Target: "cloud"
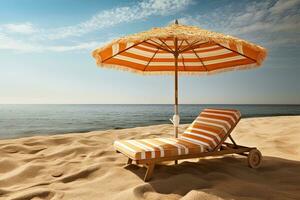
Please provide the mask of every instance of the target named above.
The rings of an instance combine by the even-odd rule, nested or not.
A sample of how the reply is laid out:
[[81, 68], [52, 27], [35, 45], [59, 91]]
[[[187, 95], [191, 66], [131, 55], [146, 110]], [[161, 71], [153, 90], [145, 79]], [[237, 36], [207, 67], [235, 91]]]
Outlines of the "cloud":
[[84, 42], [80, 43], [76, 43], [69, 45], [44, 45], [37, 43], [28, 42], [11, 38], [6, 35], [2, 34], [0, 34], [0, 49], [9, 50], [11, 50], [23, 52], [43, 52], [48, 51], [55, 52], [76, 51], [85, 50], [89, 50], [89, 51], [98, 46], [102, 44], [101, 42], [97, 41]]
[[275, 1], [266, 1], [252, 2], [242, 6], [230, 4], [221, 8], [218, 8], [202, 15], [189, 15], [182, 18], [179, 20], [183, 23], [200, 26], [207, 29], [234, 35], [257, 42], [263, 43], [265, 45], [274, 45], [278, 44], [282, 45], [287, 44], [300, 42], [299, 33], [300, 35], [300, 12], [299, 14], [300, 1], [288, 0], [280, 0], [273, 2]]
[[280, 0], [275, 3], [275, 4], [271, 9], [271, 11], [274, 13], [279, 14], [289, 11], [287, 10], [293, 9], [298, 6], [299, 6], [300, 2], [299, 0]]
[[[192, 3], [192, 0], [146, 0], [140, 1], [135, 5], [125, 6], [102, 11], [96, 14], [89, 19], [78, 24], [56, 28], [48, 29], [39, 28], [28, 22], [21, 24], [6, 24], [0, 25], [0, 49], [5, 49], [30, 52], [31, 51], [39, 52], [48, 51], [68, 51], [90, 49], [96, 46], [95, 42], [88, 42], [71, 45], [55, 45], [53, 46], [45, 45], [45, 42], [60, 40], [64, 42], [69, 39], [87, 34], [95, 31], [114, 26], [118, 24], [132, 22], [138, 20], [144, 19], [150, 16], [162, 16], [171, 15], [186, 8], [186, 7]], [[21, 38], [20, 33], [25, 36]]]
[[37, 31], [33, 26], [31, 23], [27, 22], [26, 23], [18, 24], [4, 24], [0, 26], [0, 32], [1, 30], [3, 31], [11, 33], [26, 34], [31, 34], [37, 32]]
[[2, 35], [0, 32], [0, 49], [16, 50], [25, 51], [31, 51], [36, 49], [32, 44], [21, 41], [10, 37], [2, 33]]
[[47, 38], [52, 39], [60, 39], [72, 36], [78, 36], [97, 30], [104, 28], [113, 26], [121, 23], [125, 23], [143, 19], [149, 16], [156, 15], [164, 16], [165, 15], [170, 15], [182, 10], [191, 4], [192, 0], [149, 0], [140, 2], [135, 6], [125, 6], [103, 11], [93, 16], [88, 20], [83, 22], [76, 25], [63, 27], [57, 29], [51, 30], [47, 37]]
[[100, 42], [92, 41], [93, 42], [88, 42], [76, 44], [67, 46], [65, 45], [59, 46], [61, 45], [53, 46], [49, 46], [44, 48], [44, 50], [47, 50], [57, 52], [71, 51], [78, 50], [90, 50], [97, 47], [97, 46], [101, 46], [101, 44]]

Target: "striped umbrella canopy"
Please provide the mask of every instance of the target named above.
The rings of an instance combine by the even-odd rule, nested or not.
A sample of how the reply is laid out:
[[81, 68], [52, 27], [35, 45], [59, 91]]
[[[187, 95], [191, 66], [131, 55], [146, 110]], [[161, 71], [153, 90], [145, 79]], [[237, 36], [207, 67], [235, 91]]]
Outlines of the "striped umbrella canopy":
[[160, 28], [153, 28], [147, 31], [123, 37], [113, 41], [103, 47], [95, 49], [92, 54], [95, 59], [98, 66], [109, 68], [113, 68], [135, 72], [141, 74], [171, 74], [175, 75], [175, 107], [174, 105], [175, 114], [172, 121], [174, 125], [175, 138], [177, 137], [179, 120], [178, 109], [178, 74], [204, 74], [204, 75], [233, 70], [253, 68], [261, 65], [266, 56], [266, 49], [262, 47], [238, 38], [202, 29], [198, 27], [178, 24], [177, 19], [174, 24]]

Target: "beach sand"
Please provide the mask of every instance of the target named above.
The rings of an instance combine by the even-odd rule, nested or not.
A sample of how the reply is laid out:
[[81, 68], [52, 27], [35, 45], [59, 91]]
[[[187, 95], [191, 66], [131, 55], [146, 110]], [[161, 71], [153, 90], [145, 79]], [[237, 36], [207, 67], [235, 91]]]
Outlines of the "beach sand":
[[[125, 200], [144, 199], [180, 199], [184, 200], [211, 199], [300, 199], [300, 116], [285, 116], [281, 117], [250, 118], [241, 120], [232, 134], [238, 144], [258, 147], [264, 156], [261, 168], [257, 169], [252, 169], [247, 166], [246, 158], [238, 155], [231, 155], [223, 157], [180, 161], [176, 166], [166, 163], [156, 166], [152, 180], [146, 184], [142, 179], [145, 172], [145, 168], [133, 165], [125, 166], [127, 159], [114, 151], [112, 144], [114, 140], [161, 137], [168, 137], [173, 135], [172, 125], [159, 125], [119, 130], [96, 131], [87, 133], [70, 134], [50, 136], [40, 136], [17, 139], [0, 140], [0, 199], [26, 200], [51, 199], [70, 199], [91, 200], [106, 199], [110, 200], [119, 199]], [[181, 125], [180, 130], [184, 130], [188, 125]]]

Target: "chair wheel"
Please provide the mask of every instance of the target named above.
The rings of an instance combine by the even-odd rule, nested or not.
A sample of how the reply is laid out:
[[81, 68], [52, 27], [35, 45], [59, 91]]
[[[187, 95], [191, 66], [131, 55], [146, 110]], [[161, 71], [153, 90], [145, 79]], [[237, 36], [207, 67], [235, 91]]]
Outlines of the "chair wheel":
[[252, 168], [259, 168], [261, 166], [262, 160], [262, 155], [260, 151], [256, 149], [252, 149], [252, 151], [251, 149], [248, 155], [248, 166]]

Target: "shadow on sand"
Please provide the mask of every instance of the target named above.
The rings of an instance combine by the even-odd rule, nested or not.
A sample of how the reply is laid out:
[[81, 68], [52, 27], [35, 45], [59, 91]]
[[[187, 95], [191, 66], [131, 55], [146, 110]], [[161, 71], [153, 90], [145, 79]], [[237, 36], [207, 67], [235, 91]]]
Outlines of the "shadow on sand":
[[[183, 199], [198, 199], [205, 198], [214, 199], [218, 198], [231, 199], [300, 199], [300, 162], [274, 157], [264, 157], [262, 166], [258, 169], [252, 169], [247, 166], [245, 158], [234, 156], [228, 156], [224, 157], [211, 159], [200, 159], [199, 162], [192, 162], [184, 161], [177, 165], [156, 165], [153, 176], [150, 182], [146, 183], [135, 188], [135, 192], [139, 192], [143, 193], [150, 192], [156, 192], [162, 194], [175, 194], [183, 196]], [[142, 179], [145, 173], [146, 168], [133, 165], [125, 167]]]

